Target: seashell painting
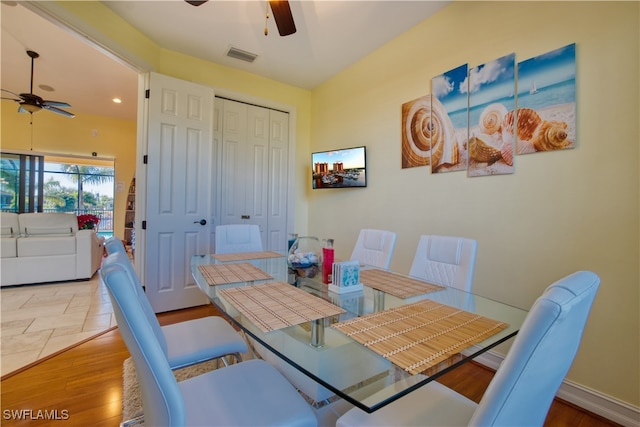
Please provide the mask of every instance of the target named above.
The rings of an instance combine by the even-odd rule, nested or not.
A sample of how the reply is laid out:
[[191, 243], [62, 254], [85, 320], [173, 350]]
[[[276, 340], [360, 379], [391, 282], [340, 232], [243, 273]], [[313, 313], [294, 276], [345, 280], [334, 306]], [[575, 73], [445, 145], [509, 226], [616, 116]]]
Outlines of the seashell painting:
[[432, 165], [432, 172], [444, 166], [458, 165], [460, 161], [460, 144], [454, 128], [442, 104], [435, 98], [429, 95], [402, 105], [403, 130], [402, 135], [402, 168], [428, 165]]
[[479, 128], [480, 132], [491, 135], [497, 132], [501, 132], [503, 124], [503, 120], [508, 113], [507, 109], [503, 104], [497, 103], [493, 103], [486, 107], [481, 113], [479, 123]]
[[430, 114], [431, 123], [428, 129], [428, 133], [431, 143], [431, 159], [432, 173], [437, 171], [442, 165], [455, 165], [459, 163], [459, 152], [458, 141], [452, 124], [443, 106], [437, 98], [432, 98], [432, 104]]
[[430, 127], [431, 96], [427, 95], [406, 103], [402, 105], [402, 168], [406, 168], [429, 165], [431, 161], [429, 129]]
[[[562, 150], [575, 147], [576, 138], [575, 48], [575, 43], [523, 61], [518, 64], [518, 98], [517, 125], [517, 154], [525, 154], [546, 151]], [[535, 111], [535, 115], [528, 114]]]
[[544, 121], [537, 129], [531, 141], [537, 151], [548, 151], [562, 149], [568, 146], [570, 143], [567, 139], [568, 134], [566, 130], [568, 126], [566, 122], [552, 121]]
[[502, 158], [502, 151], [498, 148], [492, 145], [493, 139], [490, 135], [484, 134], [477, 134], [479, 135], [474, 135], [469, 138], [469, 154], [470, 160], [481, 163], [486, 163], [490, 166]]
[[466, 169], [469, 177], [514, 173], [514, 154], [525, 154], [574, 148], [576, 143], [575, 43], [517, 63], [517, 86], [515, 76], [515, 53], [510, 54], [470, 69], [465, 65], [433, 78], [431, 82], [432, 94], [402, 105], [402, 168], [431, 164], [432, 173]]
[[474, 68], [469, 71], [469, 89], [470, 123], [474, 124], [469, 130], [469, 161], [467, 174], [471, 177], [514, 173], [513, 153], [514, 147], [513, 125], [514, 119], [508, 112], [515, 110], [515, 54], [510, 54]]
[[512, 166], [513, 166], [513, 143], [509, 143], [507, 144], [503, 144], [501, 151], [501, 155], [502, 159], [507, 165]]
[[518, 140], [522, 140], [529, 141], [538, 127], [542, 122], [542, 120], [539, 115], [535, 110], [528, 108], [519, 108], [519, 109], [511, 111], [505, 116], [503, 126], [506, 132], [510, 133], [512, 135], [516, 135], [515, 130], [517, 126], [517, 136]]
[[467, 149], [468, 121], [468, 99], [465, 86], [468, 78], [468, 66], [464, 64], [431, 79], [431, 85], [433, 94], [432, 103], [432, 126], [431, 131], [432, 167], [432, 173], [437, 173], [466, 170], [468, 156]]

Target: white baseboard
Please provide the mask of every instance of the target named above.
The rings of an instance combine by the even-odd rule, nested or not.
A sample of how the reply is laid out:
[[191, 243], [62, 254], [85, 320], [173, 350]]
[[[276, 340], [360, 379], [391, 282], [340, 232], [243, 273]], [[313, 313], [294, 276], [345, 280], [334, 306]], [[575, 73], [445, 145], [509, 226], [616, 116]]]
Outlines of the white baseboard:
[[[556, 397], [561, 399], [602, 417], [624, 426], [631, 427], [636, 427], [640, 426], [640, 408], [614, 398], [592, 389], [588, 388], [565, 379], [561, 385]], [[505, 357], [500, 354], [496, 353], [491, 350], [477, 357], [473, 360], [496, 371]]]

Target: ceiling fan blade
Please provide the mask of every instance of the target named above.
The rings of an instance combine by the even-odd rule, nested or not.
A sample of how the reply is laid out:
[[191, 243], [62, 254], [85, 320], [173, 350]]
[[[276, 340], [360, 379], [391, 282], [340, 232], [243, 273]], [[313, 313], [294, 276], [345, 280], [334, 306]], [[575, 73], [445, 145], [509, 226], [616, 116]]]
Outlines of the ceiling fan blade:
[[18, 112], [21, 113], [29, 113], [29, 111], [23, 108], [21, 104], [18, 109]]
[[65, 102], [48, 100], [46, 100], [42, 102], [43, 106], [66, 107], [68, 108], [72, 106], [71, 105]]
[[18, 102], [20, 102], [20, 100], [18, 99], [6, 97], [1, 97], [0, 99], [5, 100], [10, 100]]
[[193, 0], [185, 0], [187, 3], [193, 6], [199, 6], [207, 2], [208, 0], [199, 1]]
[[[19, 95], [15, 93], [8, 90], [2, 89], [0, 89], [3, 93], [4, 92], [14, 95], [15, 97], [19, 97]], [[2, 98], [5, 99], [7, 98]]]
[[296, 32], [296, 28], [288, 0], [269, 0], [269, 2], [276, 25], [277, 25], [280, 36], [286, 36]]
[[68, 117], [72, 118], [76, 115], [72, 113], [61, 109], [54, 106], [46, 105], [44, 105], [43, 108], [54, 113], [55, 113]]

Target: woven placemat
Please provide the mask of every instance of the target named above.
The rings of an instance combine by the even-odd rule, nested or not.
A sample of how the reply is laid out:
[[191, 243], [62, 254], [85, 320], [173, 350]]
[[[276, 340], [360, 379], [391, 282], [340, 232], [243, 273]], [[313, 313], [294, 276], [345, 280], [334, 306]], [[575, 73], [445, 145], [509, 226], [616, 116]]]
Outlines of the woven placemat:
[[284, 282], [273, 282], [251, 286], [226, 289], [219, 291], [220, 296], [224, 297], [239, 311], [248, 318], [264, 332], [267, 332], [334, 315], [345, 313], [343, 309], [331, 303]]
[[480, 342], [506, 328], [508, 324], [494, 320], [429, 300], [419, 302], [371, 314], [332, 325], [333, 327], [384, 357], [402, 369], [412, 374], [417, 374], [457, 354], [466, 348]]
[[443, 287], [438, 285], [432, 284], [416, 279], [411, 278], [390, 272], [376, 269], [360, 270], [360, 282], [365, 285], [372, 288], [383, 291], [400, 298], [407, 298], [443, 289]]
[[219, 264], [199, 265], [198, 268], [209, 285], [213, 286], [222, 284], [237, 283], [251, 281], [272, 279], [273, 277], [267, 273], [249, 263], [237, 263], [235, 264]]
[[222, 262], [257, 259], [268, 258], [282, 257], [283, 255], [275, 252], [269, 251], [262, 251], [258, 252], [231, 253], [225, 254], [212, 254], [212, 257]]

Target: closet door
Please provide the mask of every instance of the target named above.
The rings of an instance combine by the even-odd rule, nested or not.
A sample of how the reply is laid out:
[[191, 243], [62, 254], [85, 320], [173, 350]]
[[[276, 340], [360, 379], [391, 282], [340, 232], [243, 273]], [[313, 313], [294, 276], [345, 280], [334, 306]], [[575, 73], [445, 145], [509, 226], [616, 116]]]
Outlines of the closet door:
[[288, 160], [289, 130], [289, 114], [278, 111], [270, 110], [270, 117], [269, 171], [268, 196], [268, 223], [267, 244], [270, 250], [283, 251], [287, 249], [287, 210], [288, 204], [287, 191], [289, 176]]
[[220, 167], [221, 174], [220, 209], [220, 224], [252, 223], [260, 227], [264, 248], [270, 250], [286, 250], [288, 155], [288, 114], [266, 108], [229, 100], [218, 99], [215, 103], [222, 108], [222, 116]]

